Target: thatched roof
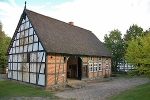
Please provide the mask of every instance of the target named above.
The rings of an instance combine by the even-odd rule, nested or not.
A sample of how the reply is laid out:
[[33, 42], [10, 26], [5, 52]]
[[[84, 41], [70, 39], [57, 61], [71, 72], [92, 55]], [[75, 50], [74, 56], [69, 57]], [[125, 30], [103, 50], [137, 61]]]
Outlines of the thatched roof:
[[47, 16], [41, 14], [25, 9], [22, 15], [22, 17], [25, 13], [27, 15], [36, 33], [46, 52], [51, 53], [58, 53], [67, 54], [80, 55], [84, 55], [101, 56], [112, 56], [111, 52], [106, 48], [103, 44], [91, 31], [75, 26]]

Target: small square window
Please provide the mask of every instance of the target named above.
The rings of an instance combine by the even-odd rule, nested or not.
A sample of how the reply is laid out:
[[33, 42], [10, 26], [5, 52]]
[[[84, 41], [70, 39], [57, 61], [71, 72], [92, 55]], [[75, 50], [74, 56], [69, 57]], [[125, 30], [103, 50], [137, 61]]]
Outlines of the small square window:
[[97, 57], [99, 58], [97, 59], [101, 61], [103, 59], [101, 57]]
[[89, 57], [89, 60], [93, 60], [93, 57]]
[[108, 57], [106, 57], [106, 60], [108, 60]]
[[107, 63], [106, 65], [106, 70], [110, 69], [109, 68], [109, 65]]
[[102, 71], [102, 64], [100, 62], [98, 66], [98, 71]]

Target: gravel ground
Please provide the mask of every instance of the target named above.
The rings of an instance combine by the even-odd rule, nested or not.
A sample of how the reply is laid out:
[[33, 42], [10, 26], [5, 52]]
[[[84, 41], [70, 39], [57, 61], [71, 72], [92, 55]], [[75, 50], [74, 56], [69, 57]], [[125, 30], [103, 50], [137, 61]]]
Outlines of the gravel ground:
[[139, 85], [149, 82], [149, 79], [145, 78], [117, 78], [115, 79], [110, 80], [112, 81], [97, 83], [92, 83], [88, 84], [84, 87], [79, 89], [70, 90], [59, 92], [58, 91], [55, 95], [62, 98], [67, 99], [74, 98], [78, 100], [105, 100], [111, 96], [115, 94], [117, 94], [123, 91]]

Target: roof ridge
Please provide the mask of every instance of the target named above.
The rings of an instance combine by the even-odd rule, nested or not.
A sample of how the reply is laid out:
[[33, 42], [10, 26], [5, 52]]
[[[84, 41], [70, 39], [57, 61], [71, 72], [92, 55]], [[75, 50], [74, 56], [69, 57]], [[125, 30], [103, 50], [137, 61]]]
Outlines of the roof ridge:
[[51, 17], [50, 16], [39, 13], [33, 11], [28, 9], [24, 9], [33, 13], [35, 13], [45, 17], [50, 18], [54, 20], [59, 21], [68, 25], [82, 29], [90, 32], [93, 33], [91, 30], [85, 29], [85, 28], [74, 25], [71, 25], [68, 23], [55, 18]]

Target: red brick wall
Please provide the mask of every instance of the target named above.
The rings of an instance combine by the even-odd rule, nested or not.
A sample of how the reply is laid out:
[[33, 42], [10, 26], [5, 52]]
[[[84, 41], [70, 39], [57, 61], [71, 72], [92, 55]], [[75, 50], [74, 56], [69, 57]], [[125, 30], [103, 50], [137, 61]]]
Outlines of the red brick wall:
[[[47, 86], [49, 86], [58, 84], [62, 84], [67, 82], [67, 57], [65, 62], [64, 60], [64, 56], [63, 56], [59, 54], [49, 54], [47, 58], [47, 69], [46, 74], [47, 72], [47, 80], [46, 78]], [[88, 74], [87, 78], [90, 78], [102, 76], [106, 74], [110, 74], [111, 72], [111, 58], [108, 58], [108, 60], [106, 63], [106, 58], [107, 57], [102, 57], [102, 59], [100, 62], [98, 59], [98, 57], [93, 57], [93, 60], [91, 61], [90, 62], [93, 62], [93, 66], [94, 64], [94, 62], [98, 62], [98, 63], [101, 62], [102, 66], [102, 71], [90, 72], [89, 71], [89, 66], [88, 68], [88, 72], [87, 76]], [[82, 59], [82, 64], [88, 66], [89, 62], [89, 58], [90, 57], [81, 57]], [[106, 64], [107, 62], [109, 64], [109, 69], [107, 70], [105, 70], [106, 66]], [[94, 65], [93, 67], [94, 69]]]
[[64, 56], [63, 56], [59, 54], [50, 54], [48, 55], [47, 66], [47, 86], [49, 86], [57, 84], [61, 84], [65, 82], [66, 82], [66, 62], [64, 60]]
[[[89, 57], [82, 57], [82, 60], [83, 64], [88, 63], [86, 64], [93, 63], [93, 71], [94, 69], [94, 62], [101, 63], [102, 65], [102, 71], [98, 71], [94, 72], [95, 71], [91, 72], [88, 72], [88, 78], [98, 77], [103, 75], [108, 74], [108, 75], [111, 74], [111, 58], [108, 58], [108, 61], [106, 61], [106, 57], [102, 57], [102, 60], [100, 61], [99, 62], [98, 57], [93, 57], [93, 60], [91, 61], [89, 61]], [[108, 70], [104, 69], [106, 68], [106, 63], [110, 64], [109, 65], [109, 69]], [[88, 66], [88, 68], [89, 68], [89, 67]]]

